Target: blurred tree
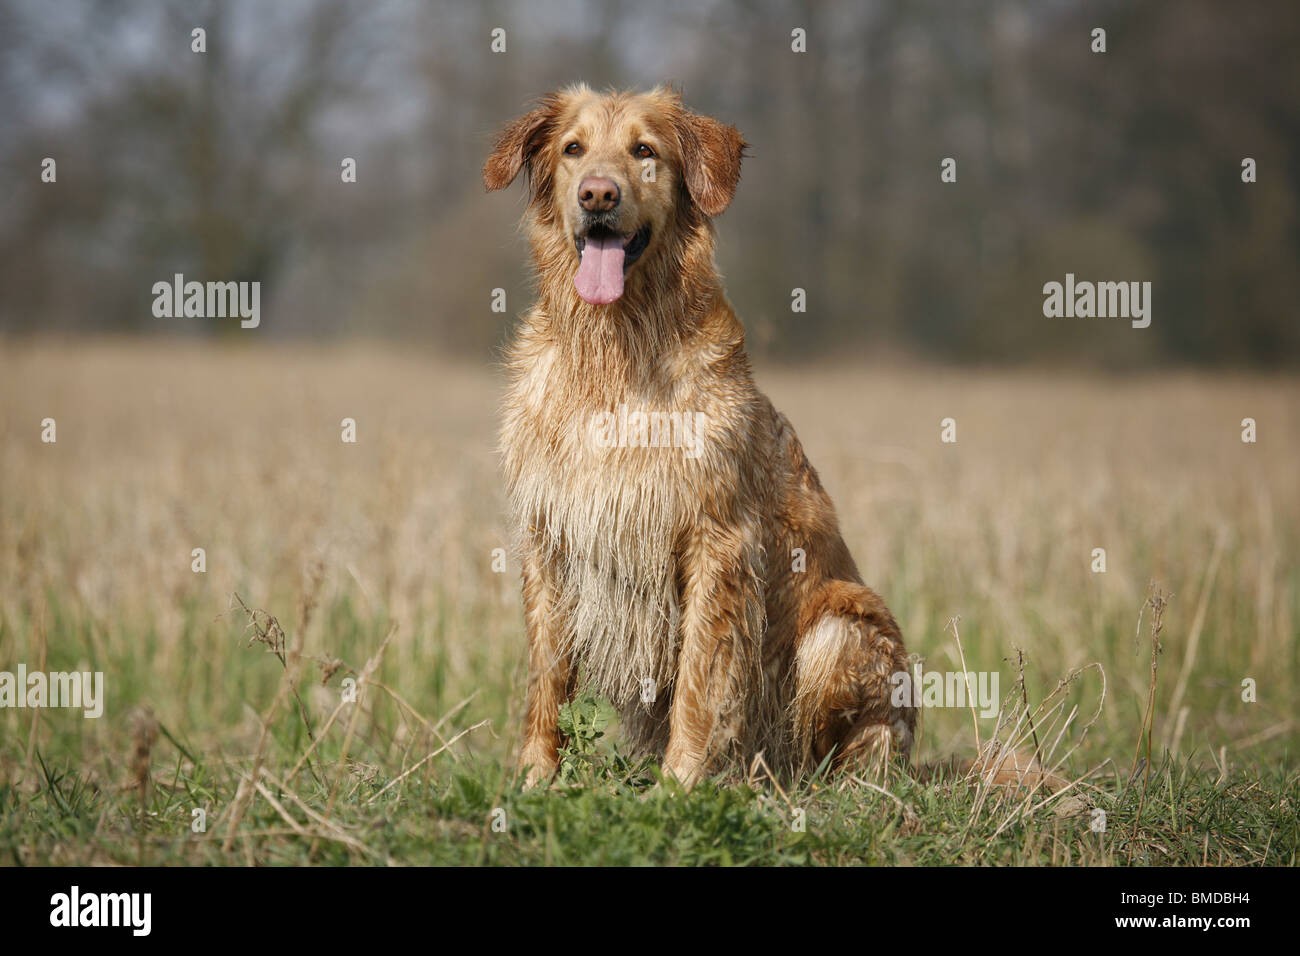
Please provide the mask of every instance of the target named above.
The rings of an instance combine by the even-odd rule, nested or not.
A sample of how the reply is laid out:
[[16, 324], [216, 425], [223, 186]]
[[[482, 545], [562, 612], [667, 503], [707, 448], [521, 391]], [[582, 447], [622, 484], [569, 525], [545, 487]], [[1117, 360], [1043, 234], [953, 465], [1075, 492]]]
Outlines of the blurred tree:
[[[151, 284], [178, 271], [196, 279], [261, 279], [267, 335], [381, 334], [484, 354], [529, 300], [525, 246], [508, 230], [523, 193], [485, 197], [478, 172], [494, 131], [545, 90], [576, 81], [636, 88], [674, 81], [691, 107], [738, 125], [753, 145], [736, 202], [719, 221], [719, 264], [755, 347], [784, 357], [898, 348], [943, 360], [1093, 362], [1122, 367], [1160, 360], [1294, 365], [1300, 361], [1298, 184], [1300, 180], [1300, 9], [1292, 0], [1260, 0], [1243, 8], [1207, 0], [1060, 0], [954, 4], [937, 0], [484, 0], [480, 3], [341, 0], [168, 0], [125, 10], [107, 1], [0, 0], [0, 227], [0, 330], [234, 330], [236, 323], [161, 323], [150, 316]], [[1153, 325], [1139, 334], [1118, 323], [1044, 319], [1041, 288], [1069, 271], [1086, 278], [1153, 282]], [[38, 182], [44, 156], [59, 159], [57, 187]], [[339, 183], [342, 157], [358, 159], [358, 183]], [[189, 52], [193, 27], [207, 29], [207, 53]], [[1243, 157], [1258, 161], [1258, 183], [1240, 182]], [[1091, 52], [1090, 30], [1105, 26], [1108, 52]], [[489, 311], [492, 289], [507, 289], [507, 313]], [[791, 289], [807, 290], [808, 312], [791, 313]], [[957, 183], [939, 181], [944, 157], [957, 160]], [[491, 30], [506, 30], [506, 52], [490, 50]], [[790, 49], [793, 29], [806, 31], [807, 53]]]

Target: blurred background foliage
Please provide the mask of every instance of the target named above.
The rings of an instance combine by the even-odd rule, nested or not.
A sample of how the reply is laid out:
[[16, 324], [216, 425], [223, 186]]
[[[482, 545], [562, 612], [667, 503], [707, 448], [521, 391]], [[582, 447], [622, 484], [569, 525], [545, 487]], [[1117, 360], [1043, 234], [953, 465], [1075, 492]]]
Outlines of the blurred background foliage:
[[[1120, 368], [1164, 364], [1287, 366], [1299, 363], [1300, 5], [1291, 0], [993, 0], [976, 4], [934, 0], [567, 0], [379, 0], [163, 0], [151, 2], [0, 0], [0, 333], [123, 333], [325, 340], [347, 336], [393, 339], [466, 356], [488, 357], [530, 297], [524, 245], [515, 229], [523, 194], [485, 196], [478, 173], [494, 130], [546, 90], [575, 81], [636, 88], [672, 81], [695, 109], [737, 125], [753, 145], [735, 205], [719, 220], [719, 263], [756, 352], [779, 357], [915, 355], [948, 362], [1078, 364]], [[262, 327], [241, 335], [237, 321], [153, 318], [151, 285], [180, 271], [189, 279], [262, 281]], [[1153, 325], [1139, 332], [1120, 319], [1045, 319], [1041, 287], [1069, 272], [1081, 279], [1153, 282]], [[42, 158], [57, 159], [57, 186], [39, 181]], [[939, 182], [942, 158], [958, 160], [957, 184]], [[808, 290], [808, 312], [790, 313], [792, 288]], [[490, 311], [492, 288], [508, 290], [507, 314]], [[358, 182], [340, 182], [342, 158], [357, 159]], [[207, 53], [191, 53], [191, 29], [207, 29]], [[1107, 53], [1091, 53], [1091, 29], [1107, 29]], [[1258, 183], [1241, 183], [1242, 158], [1257, 160]], [[807, 54], [790, 51], [793, 28], [807, 30]], [[506, 29], [506, 53], [489, 51], [493, 28]]]

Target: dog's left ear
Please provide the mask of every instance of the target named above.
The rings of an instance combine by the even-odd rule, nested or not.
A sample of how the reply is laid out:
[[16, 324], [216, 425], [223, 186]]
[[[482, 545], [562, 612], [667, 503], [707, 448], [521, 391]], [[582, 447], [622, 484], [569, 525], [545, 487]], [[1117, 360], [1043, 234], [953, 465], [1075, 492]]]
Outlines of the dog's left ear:
[[508, 124], [497, 137], [492, 152], [484, 164], [482, 175], [485, 187], [490, 191], [502, 189], [511, 184], [522, 169], [530, 165], [543, 144], [551, 126], [558, 115], [560, 102], [558, 96], [552, 95], [543, 99], [538, 106]]
[[709, 117], [687, 112], [678, 123], [678, 133], [683, 163], [685, 184], [693, 202], [708, 216], [718, 216], [730, 205], [739, 181], [741, 162], [748, 144], [737, 129]]

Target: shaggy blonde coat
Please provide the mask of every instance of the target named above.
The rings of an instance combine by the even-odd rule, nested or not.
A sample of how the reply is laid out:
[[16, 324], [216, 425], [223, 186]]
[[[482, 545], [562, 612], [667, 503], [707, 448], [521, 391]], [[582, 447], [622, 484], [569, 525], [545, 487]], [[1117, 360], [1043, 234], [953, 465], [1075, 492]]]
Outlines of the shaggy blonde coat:
[[[665, 771], [688, 785], [737, 761], [746, 767], [757, 753], [782, 774], [805, 772], [831, 753], [837, 765], [872, 763], [910, 749], [915, 713], [891, 704], [891, 675], [908, 669], [899, 627], [880, 597], [864, 585], [837, 527], [835, 511], [791, 426], [753, 383], [744, 337], [715, 267], [713, 218], [727, 208], [737, 185], [745, 142], [734, 128], [688, 111], [671, 90], [601, 95], [579, 85], [550, 95], [502, 131], [482, 173], [488, 190], [502, 189], [524, 170], [532, 195], [526, 221], [539, 295], [508, 349], [509, 382], [500, 434], [506, 480], [519, 534], [529, 669], [520, 764], [532, 784], [548, 778], [557, 767], [558, 709], [576, 690], [580, 676], [614, 702], [632, 748], [661, 756]], [[588, 301], [597, 274], [615, 301]]]

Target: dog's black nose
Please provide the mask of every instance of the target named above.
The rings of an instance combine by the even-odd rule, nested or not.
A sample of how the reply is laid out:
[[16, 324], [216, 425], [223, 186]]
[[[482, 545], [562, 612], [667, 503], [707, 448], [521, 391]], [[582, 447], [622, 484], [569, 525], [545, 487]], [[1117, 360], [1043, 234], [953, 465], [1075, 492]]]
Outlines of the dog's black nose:
[[611, 210], [619, 204], [621, 195], [618, 185], [611, 179], [604, 177], [586, 177], [579, 185], [578, 198], [583, 209], [589, 212], [602, 212]]

